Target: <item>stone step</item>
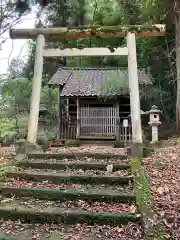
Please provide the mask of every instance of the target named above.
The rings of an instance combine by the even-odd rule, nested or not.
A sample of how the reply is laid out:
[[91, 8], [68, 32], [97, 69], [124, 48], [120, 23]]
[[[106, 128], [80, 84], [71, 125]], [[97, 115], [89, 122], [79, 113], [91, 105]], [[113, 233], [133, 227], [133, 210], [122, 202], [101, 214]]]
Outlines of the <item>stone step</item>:
[[33, 160], [24, 160], [19, 163], [18, 166], [20, 166], [28, 168], [31, 167], [29, 168], [48, 169], [60, 170], [71, 169], [77, 169], [90, 170], [88, 169], [97, 170], [102, 170], [106, 171], [108, 165], [112, 165], [113, 167], [112, 171], [118, 171], [124, 169], [130, 169], [130, 164], [126, 163], [118, 164], [108, 163], [110, 164], [104, 163], [82, 163], [84, 162], [80, 163], [68, 162], [67, 161], [63, 162], [57, 161], [58, 162], [52, 161], [54, 162], [50, 161], [48, 163], [48, 159], [47, 161]]
[[109, 153], [98, 153], [74, 152], [69, 152], [71, 153], [65, 152], [61, 152], [59, 153], [28, 153], [27, 156], [28, 158], [39, 159], [52, 159], [52, 158], [56, 159], [71, 158], [75, 160], [77, 157], [77, 159], [89, 157], [89, 158], [104, 159], [127, 159], [128, 156], [126, 155], [115, 154]]
[[121, 194], [121, 193], [129, 195], [129, 194], [132, 195], [133, 191], [133, 186], [132, 184], [126, 185], [119, 185], [97, 184], [95, 185], [85, 184], [63, 183], [55, 184], [48, 181], [47, 180], [39, 182], [31, 181], [20, 180], [12, 178], [13, 179], [7, 179], [9, 180], [5, 182], [7, 183], [2, 183], [0, 186], [3, 187], [23, 188], [27, 188], [54, 189], [58, 190], [67, 189], [74, 189], [84, 191], [91, 191], [97, 192], [106, 191], [117, 192]]
[[13, 198], [13, 202], [9, 203], [5, 202], [0, 204], [0, 218], [4, 220], [14, 220], [12, 221], [20, 220], [25, 222], [38, 223], [54, 223], [59, 224], [61, 223], [66, 224], [83, 223], [94, 224], [98, 224], [102, 225], [107, 224], [112, 226], [116, 226], [122, 224], [126, 224], [129, 222], [136, 222], [140, 220], [140, 214], [135, 213], [131, 213], [127, 211], [117, 212], [119, 213], [103, 212], [97, 212], [93, 211], [85, 210], [79, 207], [70, 207], [66, 201], [67, 207], [57, 207], [46, 201], [44, 206], [42, 202], [34, 199], [34, 204], [25, 199], [25, 205], [22, 204], [24, 200], [20, 199], [15, 202]]
[[7, 196], [30, 197], [36, 198], [44, 200], [64, 200], [62, 201], [69, 200], [86, 200], [97, 201], [115, 203], [126, 203], [135, 202], [135, 197], [136, 196], [131, 193], [126, 193], [114, 191], [109, 191], [106, 189], [102, 189], [98, 191], [97, 189], [75, 189], [71, 188], [67, 189], [61, 189], [39, 188], [19, 188], [13, 187], [4, 186], [0, 187], [0, 192], [2, 196]]
[[75, 143], [77, 143], [81, 145], [82, 146], [86, 145], [95, 146], [112, 146], [117, 142], [113, 140], [107, 141], [109, 140], [103, 140], [105, 141], [101, 140], [102, 141], [94, 140], [71, 140], [67, 141], [64, 141], [64, 145], [62, 142], [63, 141], [58, 141], [50, 142], [50, 146], [53, 147], [60, 147], [73, 143], [77, 144]]
[[86, 175], [65, 173], [65, 172], [60, 173], [37, 171], [39, 172], [27, 171], [8, 171], [5, 175], [9, 178], [15, 178], [27, 180], [42, 181], [49, 181], [53, 183], [67, 183], [69, 182], [87, 184], [111, 184], [109, 185], [116, 184], [128, 184], [133, 182], [133, 176], [124, 176], [124, 177], [113, 175]]
[[101, 226], [96, 224], [94, 227], [93, 225], [81, 224], [68, 225], [60, 224], [39, 224], [33, 223], [35, 224], [24, 223], [17, 221], [4, 221], [0, 220], [0, 240], [30, 240], [34, 239], [41, 240], [59, 240], [76, 239], [81, 240], [79, 239], [88, 240], [112, 240], [116, 239], [131, 240], [129, 239], [137, 240], [141, 239], [142, 233], [141, 226], [137, 223], [129, 223], [126, 225], [113, 227], [108, 225]]

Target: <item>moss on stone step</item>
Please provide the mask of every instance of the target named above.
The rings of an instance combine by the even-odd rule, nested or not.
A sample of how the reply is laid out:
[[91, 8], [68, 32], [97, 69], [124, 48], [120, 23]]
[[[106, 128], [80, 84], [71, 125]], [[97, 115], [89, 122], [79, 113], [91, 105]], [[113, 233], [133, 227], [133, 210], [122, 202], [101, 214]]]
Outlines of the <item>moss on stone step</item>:
[[[30, 240], [34, 239], [35, 240], [35, 239], [44, 240], [64, 240], [66, 236], [65, 237], [63, 233], [59, 233], [55, 231], [51, 232], [45, 232], [38, 234], [38, 233], [34, 235], [34, 234], [29, 231], [25, 232], [21, 232], [15, 236], [10, 235], [12, 236], [6, 234], [0, 233], [0, 240]], [[38, 238], [39, 237], [41, 238]]]
[[66, 141], [65, 144], [66, 147], [80, 147], [82, 144], [83, 143], [79, 140], [73, 140], [69, 141]]
[[86, 190], [66, 189], [62, 189], [58, 190], [56, 189], [42, 188], [44, 189], [36, 188], [19, 188], [7, 187], [3, 187], [1, 188], [0, 189], [1, 195], [5, 196], [9, 196], [14, 195], [20, 197], [35, 197], [39, 199], [46, 200], [64, 200], [79, 200], [77, 199], [83, 200], [100, 201], [114, 203], [118, 202], [121, 203], [126, 203], [130, 202], [135, 201], [135, 196], [132, 194], [127, 194], [120, 193], [113, 191], [109, 191], [105, 190], [97, 191], [96, 189], [92, 190]]
[[126, 159], [127, 157], [127, 155], [123, 155], [108, 153], [92, 153], [79, 152], [75, 153], [29, 153], [27, 154], [28, 158], [41, 159], [57, 159], [70, 158], [74, 159], [79, 158], [84, 158], [86, 157], [100, 159]]
[[120, 224], [126, 224], [129, 222], [136, 222], [140, 220], [140, 215], [131, 213], [112, 213], [100, 212], [100, 213], [85, 211], [81, 209], [68, 209], [68, 210], [60, 208], [51, 208], [53, 207], [45, 208], [38, 208], [22, 207], [15, 205], [8, 204], [4, 206], [0, 206], [0, 217], [5, 220], [17, 220], [19, 219], [26, 222], [37, 223], [58, 223], [56, 224], [63, 223], [69, 224], [80, 223], [97, 224], [103, 225], [106, 224], [113, 226], [116, 226]]
[[[57, 162], [59, 163], [52, 163], [44, 162], [36, 160], [32, 161], [31, 160], [29, 161], [23, 161], [19, 163], [19, 167], [20, 166], [28, 168], [31, 167], [29, 168], [47, 169], [52, 169], [56, 170], [61, 169], [61, 170], [70, 169], [81, 169], [86, 170], [90, 169], [95, 170], [106, 170], [108, 164], [89, 163], [63, 163]], [[130, 169], [130, 164], [122, 163], [124, 164], [112, 164], [113, 166], [113, 171], [118, 171], [124, 169]]]
[[132, 173], [134, 174], [135, 182], [135, 187], [136, 203], [140, 212], [141, 212], [142, 216], [142, 220], [144, 227], [144, 238], [145, 240], [149, 240], [158, 239], [156, 240], [164, 239], [164, 229], [163, 225], [159, 221], [155, 212], [154, 208], [148, 180], [148, 178], [142, 166], [141, 165], [141, 159], [137, 157], [131, 157], [130, 161], [131, 163]]
[[24, 158], [24, 155], [19, 155], [15, 157], [13, 157], [7, 161], [7, 162], [3, 164], [3, 162], [0, 166], [0, 181], [2, 181], [3, 182], [6, 176], [6, 172], [11, 170], [13, 167], [18, 165], [20, 161], [21, 162]]
[[133, 181], [133, 176], [128, 176], [124, 177], [116, 176], [96, 175], [77, 175], [64, 173], [60, 173], [34, 172], [22, 172], [10, 171], [12, 172], [7, 172], [6, 175], [8, 177], [13, 177], [26, 180], [45, 181], [49, 181], [53, 183], [66, 183], [70, 182], [74, 183], [91, 184], [127, 184], [132, 181]]
[[0, 233], [0, 240], [20, 240], [17, 238], [12, 236], [8, 236]]

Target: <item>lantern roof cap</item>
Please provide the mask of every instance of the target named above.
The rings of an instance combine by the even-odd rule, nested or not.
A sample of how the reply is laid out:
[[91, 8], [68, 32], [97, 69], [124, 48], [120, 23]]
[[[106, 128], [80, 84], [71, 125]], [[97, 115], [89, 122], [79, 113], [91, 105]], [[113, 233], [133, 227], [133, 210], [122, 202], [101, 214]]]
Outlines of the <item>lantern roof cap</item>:
[[151, 113], [160, 113], [161, 112], [158, 108], [157, 106], [153, 105], [150, 111], [148, 112]]

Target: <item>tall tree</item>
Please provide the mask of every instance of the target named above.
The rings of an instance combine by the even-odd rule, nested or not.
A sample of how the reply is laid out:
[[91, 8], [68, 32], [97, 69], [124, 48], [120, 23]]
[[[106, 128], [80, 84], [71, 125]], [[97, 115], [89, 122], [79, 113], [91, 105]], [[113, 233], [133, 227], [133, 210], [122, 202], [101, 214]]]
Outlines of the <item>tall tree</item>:
[[[171, 60], [169, 60], [169, 56], [174, 56], [175, 53], [176, 57], [175, 55], [176, 75], [176, 81], [175, 81], [177, 86], [176, 89], [176, 128], [178, 133], [180, 133], [180, 0], [168, 0], [164, 1], [158, 0], [147, 0], [145, 1], [143, 0], [144, 5], [146, 5], [150, 8], [146, 8], [148, 9], [148, 14], [150, 13], [151, 18], [153, 22], [157, 21], [162, 22], [162, 21], [167, 24], [167, 31], [169, 36], [168, 37], [170, 36], [172, 44], [171, 45], [171, 49], [168, 49], [168, 54], [166, 56], [170, 63]], [[171, 65], [171, 71], [169, 72], [173, 72], [174, 69], [172, 63]]]
[[177, 130], [179, 134], [180, 132], [180, 1], [178, 0], [174, 0], [174, 5], [173, 5], [175, 20], [175, 37], [176, 55], [176, 63], [177, 81], [177, 90], [176, 107], [176, 120]]
[[7, 37], [7, 36], [4, 35], [9, 29], [17, 25], [21, 20], [24, 15], [30, 10], [27, 2], [25, 1], [15, 0], [17, 1], [11, 0], [1, 0], [0, 3], [0, 51], [2, 47], [2, 44], [6, 41]]

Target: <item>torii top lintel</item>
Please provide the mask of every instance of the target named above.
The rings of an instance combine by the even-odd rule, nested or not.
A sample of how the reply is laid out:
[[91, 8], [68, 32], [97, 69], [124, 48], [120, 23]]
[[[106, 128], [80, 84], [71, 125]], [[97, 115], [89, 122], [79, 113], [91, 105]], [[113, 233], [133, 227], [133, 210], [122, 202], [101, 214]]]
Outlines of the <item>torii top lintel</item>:
[[121, 26], [123, 25], [115, 26], [88, 26], [70, 27], [50, 28], [46, 28], [24, 29], [10, 29], [10, 37], [13, 39], [36, 39], [37, 36], [41, 34], [47, 39], [52, 39], [56, 40], [64, 38], [77, 38], [96, 37], [100, 37], [104, 38], [109, 37], [115, 38], [126, 37], [127, 33], [129, 32], [133, 32], [138, 36], [150, 37], [153, 36], [161, 36], [165, 35], [165, 29], [166, 29], [165, 25], [159, 24], [155, 24], [153, 25], [131, 25]]

